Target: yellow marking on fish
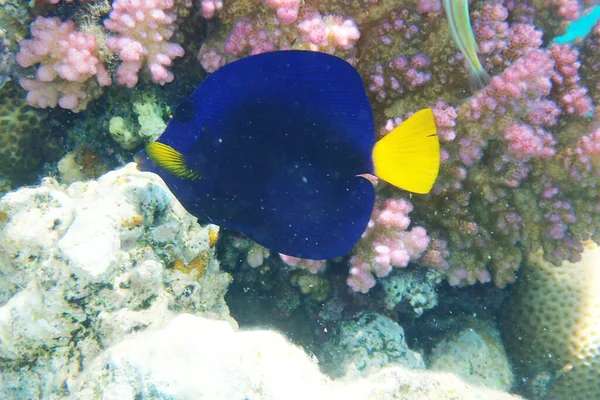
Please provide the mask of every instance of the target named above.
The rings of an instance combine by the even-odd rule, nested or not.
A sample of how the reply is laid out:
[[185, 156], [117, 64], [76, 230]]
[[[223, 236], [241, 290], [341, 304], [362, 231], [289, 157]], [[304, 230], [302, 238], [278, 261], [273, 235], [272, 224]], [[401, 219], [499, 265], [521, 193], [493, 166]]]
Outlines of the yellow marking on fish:
[[177, 177], [190, 180], [195, 180], [200, 178], [199, 174], [188, 167], [184, 156], [180, 152], [165, 144], [158, 142], [152, 142], [146, 145], [145, 149], [149, 159], [153, 162], [161, 169]]
[[470, 84], [477, 89], [481, 89], [489, 84], [490, 77], [481, 64], [477, 54], [479, 50], [478, 44], [475, 39], [470, 20], [468, 5], [468, 0], [444, 0], [443, 3], [449, 22], [452, 36], [466, 60], [469, 67], [470, 77]]
[[429, 193], [438, 176], [440, 164], [440, 145], [432, 109], [426, 108], [414, 114], [375, 144], [373, 151], [373, 159], [375, 175], [379, 178], [395, 186], [408, 191], [421, 194]]

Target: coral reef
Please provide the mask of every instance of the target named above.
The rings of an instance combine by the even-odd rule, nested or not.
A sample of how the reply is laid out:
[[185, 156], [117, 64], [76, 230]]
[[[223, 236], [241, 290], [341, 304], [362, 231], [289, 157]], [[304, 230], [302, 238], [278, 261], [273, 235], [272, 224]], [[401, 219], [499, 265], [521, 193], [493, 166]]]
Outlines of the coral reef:
[[598, 289], [600, 285], [600, 247], [588, 240], [585, 244], [580, 261], [573, 263], [566, 261], [559, 265], [552, 264], [544, 259], [541, 251], [530, 254], [511, 297], [502, 307], [501, 329], [505, 343], [519, 374], [524, 380], [525, 390], [531, 399], [594, 399], [600, 396], [600, 297]]
[[347, 283], [354, 291], [365, 293], [375, 285], [375, 277], [385, 277], [391, 272], [393, 266], [398, 267], [406, 267], [411, 260], [418, 259], [429, 245], [430, 240], [425, 229], [419, 226], [407, 230], [411, 221], [408, 215], [414, 207], [408, 200], [401, 198], [391, 198], [384, 200], [380, 200], [376, 202], [369, 222], [360, 242], [354, 247], [350, 261], [351, 267]]
[[[2, 121], [3, 128], [1, 136], [1, 158], [0, 169], [5, 173], [15, 172], [24, 167], [26, 170], [30, 163], [35, 162], [35, 157], [32, 159], [28, 156], [35, 153], [32, 149], [32, 137], [35, 131], [41, 127], [41, 120], [43, 119], [38, 117], [39, 113], [31, 112], [29, 116], [24, 103], [20, 101], [15, 90], [3, 89], [0, 107], [0, 117]], [[20, 121], [28, 121], [25, 123]]]
[[317, 302], [325, 301], [329, 293], [329, 282], [323, 275], [315, 274], [303, 270], [299, 270], [292, 273], [290, 281], [292, 285], [297, 286], [303, 294], [308, 295]]
[[112, 51], [117, 52], [122, 62], [116, 70], [117, 82], [131, 88], [138, 83], [138, 73], [145, 63], [153, 81], [163, 85], [174, 80], [174, 75], [164, 66], [171, 66], [173, 58], [182, 57], [185, 50], [177, 43], [169, 42], [176, 28], [175, 22], [177, 18], [173, 11], [175, 4], [174, 0], [159, 1], [155, 0], [135, 1], [129, 0], [115, 0], [112, 5], [112, 10], [104, 24], [108, 31], [119, 34], [115, 36], [109, 36], [106, 41], [107, 47]]
[[30, 12], [28, 0], [0, 0], [0, 25], [2, 28], [0, 31], [0, 89], [5, 82], [18, 78], [19, 72], [18, 65], [16, 62], [16, 52], [18, 49], [18, 42], [26, 37], [29, 33]]
[[19, 42], [20, 50], [16, 58], [17, 62], [25, 68], [38, 64], [34, 79], [21, 78], [20, 83], [23, 88], [28, 91], [27, 100], [29, 104], [42, 108], [58, 106], [77, 112], [86, 109], [89, 101], [101, 95], [101, 87], [110, 85], [112, 81], [107, 71], [99, 58], [97, 41], [96, 36], [83, 33], [77, 30], [73, 21], [62, 22], [57, 18], [50, 18], [38, 17], [31, 26], [31, 33], [34, 39], [27, 39]]
[[[0, 201], [0, 327], [2, 381], [0, 398], [49, 398], [70, 394], [78, 374], [104, 349], [119, 341], [128, 334], [163, 324], [178, 313], [185, 312], [220, 318], [229, 318], [229, 312], [223, 298], [231, 277], [219, 270], [208, 233], [216, 227], [201, 227], [180, 205], [156, 176], [139, 172], [131, 165], [103, 176], [99, 180], [62, 187], [49, 177], [42, 186], [22, 189], [5, 195]], [[204, 274], [185, 273], [175, 267], [176, 263], [198, 264], [198, 257], [203, 262]]]
[[[461, 330], [461, 319], [437, 314], [424, 323], [430, 309], [442, 303], [448, 313], [476, 298], [478, 319], [493, 300], [439, 284], [443, 280], [456, 287], [492, 282], [501, 289], [520, 279], [503, 314], [503, 332], [525, 392], [533, 398], [598, 397], [597, 316], [580, 305], [596, 303], [591, 281], [596, 275], [585, 240], [600, 241], [600, 22], [575, 43], [552, 42], [596, 0], [485, 0], [469, 2], [471, 20], [484, 67], [493, 77], [487, 87], [471, 93], [465, 61], [449, 33], [448, 23], [439, 0], [190, 0], [0, 1], [0, 192], [28, 181], [21, 176], [57, 175], [68, 188], [47, 177], [42, 186], [15, 191], [0, 200], [0, 398], [64, 397], [80, 389], [82, 398], [107, 388], [134, 398], [158, 392], [165, 397], [239, 396], [283, 398], [268, 377], [269, 373], [305, 395], [306, 382], [314, 382], [315, 397], [416, 398], [424, 393], [433, 398], [515, 398], [466, 385], [454, 377], [393, 367], [366, 379], [340, 385], [319, 374], [313, 362], [274, 333], [235, 333], [228, 323], [209, 321], [196, 315], [229, 318], [223, 294], [231, 282], [228, 301], [242, 325], [273, 322], [297, 341], [326, 347], [319, 355], [337, 377], [350, 370], [356, 375], [409, 357], [422, 368], [423, 361], [405, 345], [403, 332], [444, 332], [444, 343], [408, 344], [423, 354], [433, 347], [432, 365], [438, 368], [471, 366], [464, 379], [505, 389], [511, 385], [502, 353], [490, 332]], [[368, 229], [350, 256], [334, 260], [301, 260], [277, 255], [229, 232], [220, 236], [219, 264], [215, 258], [216, 227], [201, 227], [186, 213], [155, 176], [137, 173], [131, 165], [89, 183], [104, 171], [130, 161], [133, 150], [160, 135], [174, 105], [200, 82], [205, 73], [248, 55], [287, 48], [328, 52], [346, 59], [361, 72], [372, 106], [379, 138], [424, 106], [433, 108], [442, 148], [442, 167], [433, 192], [423, 196], [398, 191], [381, 182], [377, 186], [377, 203]], [[243, 377], [234, 386], [223, 371], [239, 370]], [[47, 152], [67, 154], [56, 164]], [[247, 356], [248, 366], [233, 362]], [[263, 354], [277, 367], [260, 361]], [[153, 381], [140, 390], [139, 381]]]
[[393, 272], [385, 279], [381, 281], [384, 294], [384, 303], [386, 311], [393, 311], [418, 317], [422, 315], [424, 311], [434, 308], [438, 303], [438, 296], [436, 288], [442, 279], [442, 274], [434, 269], [408, 269], [403, 271]]
[[[433, 244], [439, 245], [438, 254], [430, 261], [426, 252], [420, 262], [434, 266], [442, 259], [449, 282], [455, 286], [493, 280], [500, 288], [515, 280], [515, 273], [521, 262], [521, 251], [533, 251], [543, 246], [547, 258], [557, 260], [577, 257], [579, 240], [588, 238], [596, 234], [598, 215], [592, 204], [597, 203], [598, 193], [576, 185], [559, 170], [565, 156], [576, 150], [580, 132], [592, 132], [596, 122], [587, 118], [593, 108], [579, 77], [578, 50], [568, 45], [553, 45], [547, 50], [541, 48], [541, 35], [530, 18], [529, 24], [510, 22], [510, 12], [517, 12], [501, 2], [479, 2], [480, 11], [474, 14], [475, 33], [481, 43], [484, 65], [497, 74], [490, 85], [466, 101], [457, 103], [452, 93], [434, 92], [435, 96], [423, 103], [433, 105], [442, 143], [442, 170], [433, 194], [425, 197], [414, 197], [412, 201], [418, 214], [415, 221], [427, 228]], [[440, 89], [436, 82], [446, 83], [442, 88], [460, 86], [460, 82], [449, 82], [443, 74], [433, 71], [430, 87]], [[388, 120], [381, 130], [386, 133], [403, 120], [404, 115]], [[384, 111], [392, 116], [405, 107], [400, 99]], [[594, 160], [590, 156], [581, 167], [595, 172]], [[425, 88], [410, 96], [410, 100], [432, 93]], [[439, 61], [441, 51], [432, 65], [436, 66], [453, 63]], [[426, 41], [422, 47], [426, 55], [432, 59]], [[581, 196], [585, 197], [577, 207], [572, 203]], [[590, 54], [585, 46], [580, 54]]]
[[[208, 72], [213, 72], [226, 63], [247, 55], [282, 49], [302, 49], [333, 53], [350, 57], [355, 53], [354, 46], [360, 35], [359, 29], [353, 19], [333, 13], [324, 15], [312, 6], [296, 1], [271, 1], [251, 0], [240, 2], [235, 5], [223, 8], [216, 16], [224, 23], [219, 34], [207, 38], [198, 55], [199, 61]], [[208, 13], [204, 15], [213, 17], [214, 13]]]
[[[250, 54], [281, 49], [308, 49], [333, 53], [354, 63], [364, 78], [371, 100], [379, 134], [384, 135], [409, 115], [424, 106], [433, 107], [442, 142], [443, 166], [436, 186], [430, 195], [411, 198], [414, 225], [426, 228], [429, 245], [423, 254], [421, 245], [411, 260], [440, 269], [452, 285], [468, 285], [492, 280], [499, 288], [513, 282], [523, 254], [542, 247], [548, 261], [576, 260], [580, 241], [595, 237], [600, 211], [593, 207], [600, 195], [597, 190], [570, 184], [583, 169], [594, 175], [598, 169], [593, 157], [573, 159], [570, 154], [579, 150], [579, 139], [597, 128], [597, 120], [589, 118], [600, 95], [597, 84], [598, 24], [578, 48], [572, 44], [547, 43], [583, 13], [584, 4], [574, 1], [523, 1], [486, 0], [472, 4], [471, 18], [485, 68], [494, 75], [490, 85], [467, 99], [468, 73], [462, 56], [452, 41], [445, 17], [438, 1], [375, 2], [250, 0], [227, 2], [210, 0], [197, 5], [207, 32], [198, 55], [201, 65], [210, 72], [231, 61]], [[18, 58], [23, 66], [39, 62], [37, 81], [22, 80], [30, 89], [30, 103], [45, 106], [63, 102], [63, 106], [78, 111], [99, 94], [99, 85], [107, 84], [114, 71], [119, 82], [134, 87], [145, 64], [151, 79], [161, 85], [172, 81], [177, 73], [185, 77], [186, 71], [178, 71], [172, 61], [201, 44], [188, 42], [190, 34], [178, 35], [178, 25], [192, 21], [188, 16], [195, 6], [187, 2], [170, 2], [114, 0], [102, 25], [92, 29], [89, 21], [83, 34], [72, 22], [40, 17], [30, 26], [34, 39], [23, 40]], [[390, 255], [398, 248], [410, 249], [410, 238], [386, 233], [366, 236], [356, 250], [360, 253], [350, 265], [352, 289], [366, 293], [375, 283], [374, 276], [385, 276], [390, 268], [382, 262], [383, 241]], [[126, 148], [133, 149], [142, 142], [127, 121], [115, 117], [111, 126], [114, 134]], [[74, 88], [44, 97], [37, 89], [49, 86]], [[54, 45], [40, 34], [47, 31], [50, 38], [62, 29], [66, 37]], [[383, 184], [380, 195], [382, 202], [394, 196]], [[406, 258], [390, 257], [391, 265], [404, 266]], [[112, 51], [122, 62], [117, 66], [108, 60]], [[81, 60], [80, 71], [73, 71], [71, 60]], [[66, 54], [61, 43], [71, 44], [73, 55]], [[570, 176], [561, 170], [573, 167]], [[375, 249], [367, 254], [359, 249]]]
[[[599, 214], [595, 207], [600, 194], [594, 189], [582, 191], [558, 168], [571, 160], [566, 156], [577, 150], [579, 137], [596, 129], [597, 121], [590, 119], [598, 89], [591, 76], [595, 76], [597, 34], [595, 29], [579, 49], [571, 44], [551, 44], [547, 49], [543, 32], [555, 35], [563, 33], [568, 23], [582, 14], [582, 5], [576, 2], [554, 2], [547, 8], [537, 1], [515, 2], [488, 0], [474, 3], [471, 18], [484, 65], [494, 76], [489, 86], [467, 99], [468, 77], [463, 58], [453, 43], [438, 2], [408, 0], [400, 5], [389, 2], [262, 2], [250, 0], [233, 5], [210, 2], [207, 16], [220, 22], [204, 44], [198, 58], [209, 72], [246, 54], [288, 48], [306, 48], [332, 52], [354, 63], [365, 81], [371, 98], [379, 134], [384, 135], [421, 107], [433, 107], [442, 143], [442, 171], [432, 194], [409, 199], [415, 209], [411, 217], [416, 225], [424, 227], [430, 240], [428, 249], [412, 261], [440, 269], [452, 285], [461, 286], [492, 281], [501, 288], [512, 282], [522, 260], [522, 253], [543, 248], [548, 260], [576, 259], [580, 241], [595, 236]], [[360, 35], [340, 47], [320, 47], [302, 33], [308, 17], [317, 13], [325, 20], [330, 16], [354, 21]], [[381, 254], [375, 252], [351, 263], [349, 284], [357, 291], [367, 292], [375, 283], [374, 276], [386, 276], [390, 268], [381, 264]], [[386, 238], [397, 248], [410, 248], [407, 239], [384, 233], [378, 237], [367, 235], [356, 248], [385, 250], [378, 245]], [[379, 192], [382, 202], [395, 195], [384, 186]], [[591, 157], [579, 168], [598, 170]], [[394, 260], [391, 265], [404, 266], [406, 261]], [[322, 38], [332, 37], [325, 28]]]
[[585, 39], [584, 44], [585, 51], [581, 53], [581, 58], [582, 82], [589, 88], [591, 97], [593, 98], [595, 104], [600, 104], [600, 60], [598, 56], [600, 49], [600, 23], [597, 23], [592, 30], [589, 36]]

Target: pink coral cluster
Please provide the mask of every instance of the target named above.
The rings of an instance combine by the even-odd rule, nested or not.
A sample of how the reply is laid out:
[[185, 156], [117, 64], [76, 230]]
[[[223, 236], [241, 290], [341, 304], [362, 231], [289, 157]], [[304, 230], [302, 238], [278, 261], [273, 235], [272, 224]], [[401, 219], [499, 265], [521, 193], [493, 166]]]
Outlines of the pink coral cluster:
[[223, 7], [223, 2], [220, 0], [201, 0], [200, 2], [201, 12], [202, 16], [207, 19], [213, 18]]
[[398, 267], [406, 267], [409, 261], [418, 259], [426, 249], [430, 241], [426, 231], [423, 227], [417, 226], [408, 230], [411, 221], [408, 215], [412, 211], [413, 207], [409, 201], [404, 198], [377, 200], [370, 220], [362, 238], [354, 249], [350, 260], [351, 268], [347, 283], [355, 292], [367, 293], [376, 283], [375, 277], [386, 277], [391, 271], [393, 266]]
[[199, 61], [208, 72], [213, 72], [226, 63], [247, 55], [259, 54], [269, 51], [291, 49], [301, 49], [325, 52], [332, 54], [351, 49], [360, 37], [359, 29], [353, 20], [339, 15], [323, 15], [315, 9], [307, 6], [300, 6], [300, 2], [288, 0], [265, 0], [265, 5], [269, 6], [268, 11], [244, 16], [234, 22], [229, 31], [224, 42], [208, 40], [202, 47], [198, 55]]
[[374, 74], [369, 76], [370, 82], [367, 88], [372, 92], [374, 92], [379, 100], [384, 100], [392, 91], [396, 97], [408, 90], [412, 90], [427, 83], [431, 80], [431, 73], [426, 70], [431, 64], [429, 58], [421, 53], [409, 58], [402, 56], [398, 56], [386, 66], [380, 63], [376, 64]]
[[38, 107], [54, 107], [58, 104], [63, 108], [78, 112], [86, 108], [89, 101], [101, 94], [100, 86], [106, 86], [112, 83], [108, 73], [98, 58], [98, 48], [95, 36], [77, 31], [72, 21], [62, 22], [57, 18], [50, 18], [38, 17], [30, 28], [33, 39], [21, 40], [20, 45], [20, 51], [17, 55], [17, 62], [24, 68], [39, 64], [36, 71], [35, 79], [23, 78], [20, 81], [21, 86], [28, 91], [27, 100], [29, 104]]
[[305, 44], [307, 50], [320, 51], [329, 53], [333, 53], [338, 49], [348, 50], [353, 46], [360, 37], [360, 33], [354, 21], [338, 15], [328, 15], [323, 17], [317, 10], [310, 10], [304, 15], [304, 19], [298, 24], [298, 28], [302, 35], [301, 37]]
[[568, 46], [553, 45], [547, 50], [529, 48], [525, 53], [513, 53], [518, 57], [501, 74], [494, 77], [490, 85], [463, 104], [458, 114], [456, 141], [441, 144], [449, 156], [448, 161], [442, 165], [441, 178], [433, 192], [444, 196], [434, 209], [420, 208], [425, 215], [438, 212], [437, 223], [444, 227], [450, 251], [448, 277], [449, 283], [461, 285], [487, 281], [491, 276], [499, 287], [513, 281], [521, 260], [521, 252], [515, 247], [519, 242], [531, 252], [542, 246], [548, 259], [555, 262], [565, 259], [575, 260], [580, 249], [580, 231], [595, 235], [594, 222], [599, 219], [598, 208], [591, 199], [599, 196], [595, 189], [579, 195], [575, 202], [569, 199], [579, 191], [565, 175], [565, 169], [556, 164], [570, 165], [572, 177], [590, 176], [585, 171], [594, 170], [589, 157], [575, 158], [566, 154], [582, 154], [582, 141], [587, 141], [587, 150], [594, 148], [592, 140], [582, 138], [575, 147], [565, 148], [569, 136], [558, 137], [560, 119], [568, 115], [584, 116], [591, 111], [591, 100], [581, 88], [577, 52]]
[[[494, 75], [490, 85], [469, 98], [452, 100], [454, 92], [450, 90], [436, 95], [426, 93], [444, 87], [460, 87], [461, 71], [455, 69], [460, 56], [451, 45], [440, 50], [435, 34], [438, 20], [427, 17], [427, 22], [414, 13], [406, 14], [417, 27], [418, 46], [410, 43], [411, 37], [403, 36], [402, 32], [379, 25], [378, 41], [372, 40], [373, 50], [360, 55], [358, 66], [364, 76], [370, 77], [378, 65], [367, 58], [373, 56], [390, 62], [399, 56], [389, 51], [387, 43], [393, 42], [402, 57], [421, 53], [431, 59], [430, 80], [409, 93], [412, 102], [433, 107], [442, 147], [440, 175], [431, 195], [412, 197], [418, 223], [426, 227], [432, 239], [429, 247], [419, 260], [420, 264], [433, 266], [443, 270], [452, 286], [492, 280], [500, 288], [513, 281], [524, 251], [534, 251], [542, 246], [546, 258], [555, 262], [565, 259], [576, 260], [582, 238], [598, 237], [600, 214], [597, 168], [593, 161], [594, 135], [582, 135], [588, 128], [599, 86], [590, 76], [600, 76], [598, 58], [600, 43], [600, 23], [579, 51], [570, 45], [552, 45], [547, 49], [542, 48], [542, 28], [547, 20], [538, 25], [538, 19], [559, 12], [554, 7], [543, 13], [530, 3], [489, 0], [474, 4], [473, 25], [485, 67]], [[378, 132], [385, 135], [418, 108], [387, 90], [385, 117], [379, 125]], [[405, 110], [390, 119], [390, 110]], [[392, 75], [384, 70], [385, 80]], [[377, 93], [377, 100], [385, 99]], [[384, 23], [395, 21], [388, 18]]]
[[417, 11], [422, 14], [429, 13], [438, 13], [441, 11], [442, 7], [441, 2], [438, 0], [419, 0], [417, 7]]
[[313, 260], [303, 259], [295, 257], [282, 254], [279, 254], [282, 261], [289, 266], [295, 269], [304, 269], [308, 271], [313, 274], [316, 274], [322, 271], [326, 268], [326, 260]]
[[275, 9], [277, 17], [283, 24], [290, 24], [296, 21], [299, 12], [300, 0], [264, 0], [265, 4], [270, 7]]
[[596, 104], [600, 104], [600, 57], [597, 56], [600, 54], [600, 20], [593, 28], [588, 37], [585, 39], [583, 49], [580, 53], [581, 66], [582, 74], [581, 72], [582, 81], [592, 94], [591, 96]]
[[[556, 116], [559, 112], [555, 105], [544, 100], [544, 96], [549, 96], [552, 85], [551, 78], [554, 71], [554, 62], [543, 50], [531, 51], [526, 57], [520, 58], [500, 75], [493, 77], [490, 85], [470, 99], [463, 107], [462, 111], [466, 119], [477, 122], [482, 125], [484, 129], [501, 128], [498, 124], [498, 119], [508, 114], [516, 113], [526, 120], [530, 118], [529, 111], [535, 116], [541, 102], [545, 107], [546, 116]], [[470, 166], [481, 158], [483, 147], [488, 144], [480, 132], [469, 131], [459, 139], [459, 152], [461, 160], [465, 165]], [[521, 139], [525, 140], [523, 135], [514, 134], [509, 131], [505, 134], [513, 141]], [[542, 120], [540, 125], [556, 125], [556, 118], [548, 118]], [[521, 129], [524, 135], [530, 131]]]
[[581, 14], [580, 13], [580, 3], [576, 0], [553, 0], [549, 2], [553, 4], [553, 6], [557, 8], [558, 15], [569, 21], [573, 21], [579, 18]]
[[491, 2], [484, 5], [480, 13], [480, 17], [473, 22], [473, 28], [480, 50], [480, 56], [483, 62], [488, 65], [492, 72], [500, 71], [509, 66], [512, 62], [520, 57], [525, 56], [531, 51], [539, 48], [542, 44], [542, 32], [529, 23], [520, 23], [508, 24], [509, 10], [499, 2]]
[[[184, 51], [180, 44], [169, 42], [176, 29], [176, 16], [173, 11], [175, 0], [114, 0], [109, 18], [104, 21], [105, 29], [118, 34], [98, 37], [93, 34], [78, 31], [73, 21], [62, 22], [57, 18], [38, 17], [31, 26], [32, 39], [27, 39], [20, 42], [21, 49], [17, 58], [20, 66], [29, 67], [39, 63], [35, 79], [23, 78], [20, 83], [28, 92], [28, 103], [38, 107], [54, 107], [58, 105], [76, 112], [85, 109], [90, 101], [100, 96], [102, 91], [99, 87], [111, 85], [112, 81], [100, 55], [99, 44], [105, 41], [108, 50], [116, 52], [122, 62], [116, 70], [117, 81], [131, 88], [137, 84], [139, 71], [145, 64], [150, 74], [152, 80], [160, 84], [171, 82], [175, 77], [166, 67], [171, 65], [173, 59], [183, 56]], [[214, 12], [223, 5], [219, 2], [214, 2]]]
[[572, 48], [567, 45], [560, 45], [554, 42], [550, 47], [550, 52], [551, 56], [555, 61], [555, 72], [552, 77], [557, 91], [557, 95], [562, 107], [566, 113], [581, 116], [589, 115], [593, 110], [591, 98], [587, 94], [587, 89], [580, 84], [579, 69], [581, 65], [579, 61], [579, 53], [576, 49]]
[[419, 51], [415, 51], [415, 45], [423, 39], [423, 27], [424, 16], [407, 8], [392, 10], [379, 22], [370, 36], [366, 49], [357, 66], [362, 75], [366, 77], [366, 84], [370, 96], [379, 103], [388, 103], [419, 89], [431, 81], [432, 77], [432, 63], [429, 56]]
[[508, 153], [516, 159], [520, 161], [528, 160], [534, 157], [542, 157], [547, 158], [552, 156], [556, 153], [554, 148], [555, 142], [551, 134], [538, 127], [533, 127], [527, 124], [515, 122], [510, 122], [504, 128], [503, 137], [507, 144]]
[[173, 80], [175, 76], [165, 67], [171, 65], [173, 59], [183, 56], [185, 50], [178, 44], [169, 42], [176, 28], [175, 22], [176, 16], [172, 11], [174, 4], [174, 0], [115, 0], [108, 19], [104, 23], [105, 27], [112, 32], [118, 33], [118, 35], [108, 37], [106, 43], [109, 49], [118, 53], [122, 62], [116, 72], [118, 82], [129, 87], [135, 86], [138, 81], [138, 74], [144, 63], [151, 74], [152, 80], [162, 85]]
[[[276, 31], [269, 35], [261, 28], [262, 23], [260, 21], [257, 26], [248, 18], [236, 22], [228, 38], [223, 47], [225, 53], [232, 54], [242, 54], [246, 52], [251, 55], [275, 50], [279, 48], [286, 48], [285, 38], [281, 38], [281, 32]], [[216, 52], [215, 48], [207, 51]]]
[[589, 188], [600, 186], [600, 127], [588, 135], [583, 135], [577, 142], [574, 148], [574, 151], [569, 154], [564, 156], [563, 163], [564, 167], [569, 171], [570, 178], [584, 187]]

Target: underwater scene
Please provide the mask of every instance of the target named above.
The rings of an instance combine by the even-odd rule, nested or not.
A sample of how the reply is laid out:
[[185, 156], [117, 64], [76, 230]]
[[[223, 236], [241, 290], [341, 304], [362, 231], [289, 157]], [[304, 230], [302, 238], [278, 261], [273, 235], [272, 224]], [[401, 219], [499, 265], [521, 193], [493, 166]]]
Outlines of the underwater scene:
[[0, 399], [204, 400], [451, 400], [600, 400], [600, 0], [0, 0]]

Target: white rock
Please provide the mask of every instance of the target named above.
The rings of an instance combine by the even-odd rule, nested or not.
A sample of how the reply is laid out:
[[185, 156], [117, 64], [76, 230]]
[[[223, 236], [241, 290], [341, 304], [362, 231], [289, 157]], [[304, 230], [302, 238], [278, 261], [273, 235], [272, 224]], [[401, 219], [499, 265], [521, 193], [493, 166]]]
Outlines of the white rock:
[[[302, 349], [291, 345], [278, 333], [266, 331], [235, 332], [228, 322], [205, 319], [186, 314], [174, 318], [164, 329], [132, 336], [111, 348], [98, 357], [80, 377], [76, 383], [74, 399], [95, 398], [114, 382], [120, 384], [119, 392], [114, 394], [120, 399], [134, 399], [136, 395], [144, 398], [153, 392], [153, 398], [198, 399], [241, 399], [246, 397], [265, 399], [293, 399], [320, 398], [328, 390], [325, 384], [328, 380], [320, 374], [317, 365], [308, 358]], [[306, 386], [305, 382], [311, 382], [311, 386]]]
[[233, 400], [246, 399], [259, 400], [400, 399], [415, 400], [430, 399], [515, 400], [521, 398], [492, 390], [470, 386], [453, 375], [408, 369], [398, 366], [380, 371], [364, 379], [332, 381], [320, 372], [315, 359], [310, 357], [300, 348], [287, 342], [279, 333], [261, 330], [253, 331], [236, 331], [228, 322], [211, 320], [187, 314], [177, 316], [163, 328], [131, 336], [100, 354], [79, 377], [73, 386], [74, 392], [70, 399], [112, 399], [133, 400], [137, 398], [160, 399], [198, 399]]
[[430, 356], [430, 368], [434, 370], [452, 372], [466, 381], [476, 385], [484, 386], [501, 390], [510, 390], [514, 383], [514, 377], [510, 363], [501, 341], [499, 333], [494, 325], [474, 321], [471, 325], [458, 332], [452, 332], [445, 334], [443, 339], [434, 347]]
[[[229, 281], [228, 275], [219, 271], [219, 265], [209, 244], [208, 227], [202, 227], [180, 204], [156, 175], [137, 171], [134, 163], [89, 182], [76, 182], [65, 188], [48, 178], [42, 186], [17, 190], [0, 198], [0, 355], [3, 377], [0, 387], [0, 398], [61, 398], [69, 393], [69, 386], [86, 364], [97, 356], [101, 348], [118, 342], [128, 335], [156, 325], [163, 325], [175, 315], [172, 310], [209, 315], [218, 318], [230, 318], [223, 296]], [[205, 274], [198, 278], [164, 266], [177, 261], [187, 263], [201, 255], [206, 259]], [[159, 225], [168, 225], [172, 234], [167, 238], [153, 237], [152, 230]], [[179, 288], [195, 288], [184, 295], [178, 294]]]

